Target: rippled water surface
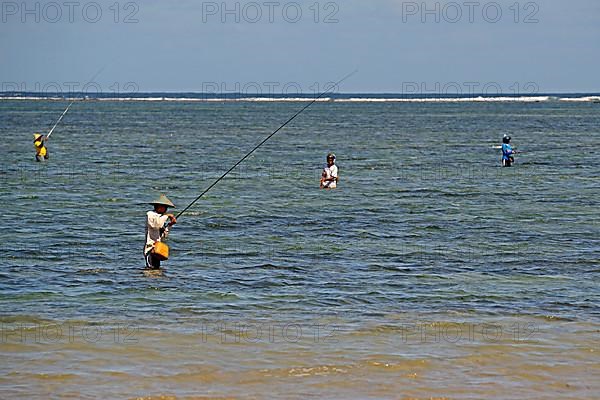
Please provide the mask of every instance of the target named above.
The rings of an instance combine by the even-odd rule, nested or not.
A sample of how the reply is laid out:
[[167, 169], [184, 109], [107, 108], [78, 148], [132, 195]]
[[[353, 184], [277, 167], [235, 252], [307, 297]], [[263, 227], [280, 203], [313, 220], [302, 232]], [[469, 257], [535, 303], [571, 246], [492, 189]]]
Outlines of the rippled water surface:
[[[593, 103], [400, 103], [318, 103], [283, 130], [183, 216], [170, 235], [171, 256], [162, 275], [143, 274], [144, 220], [150, 198], [164, 191], [181, 209], [222, 173], [303, 105], [283, 102], [77, 102], [50, 139], [50, 162], [35, 164], [31, 133], [48, 129], [66, 105], [58, 101], [0, 101], [0, 177], [4, 227], [0, 247], [4, 260], [0, 275], [0, 390], [3, 398], [112, 398], [201, 398], [206, 397], [277, 398], [595, 398], [599, 392], [600, 285], [600, 179], [600, 105]], [[336, 152], [341, 178], [337, 191], [319, 191], [318, 181], [326, 153]], [[500, 168], [498, 142], [508, 132], [520, 153], [515, 168]]]

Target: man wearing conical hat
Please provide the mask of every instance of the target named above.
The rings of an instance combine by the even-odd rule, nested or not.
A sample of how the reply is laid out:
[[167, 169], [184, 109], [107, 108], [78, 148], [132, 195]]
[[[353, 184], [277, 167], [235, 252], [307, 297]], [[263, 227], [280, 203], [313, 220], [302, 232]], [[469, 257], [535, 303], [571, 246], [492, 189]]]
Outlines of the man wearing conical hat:
[[46, 160], [50, 157], [49, 156], [47, 149], [45, 146], [45, 143], [46, 137], [38, 133], [35, 133], [33, 142], [34, 146], [36, 150], [36, 160], [37, 162], [41, 162], [42, 160]]
[[176, 223], [175, 215], [167, 213], [168, 208], [176, 206], [162, 193], [158, 198], [149, 203], [154, 206], [154, 211], [147, 211], [146, 234], [146, 243], [144, 249], [144, 253], [146, 261], [146, 269], [160, 269], [160, 257], [153, 252], [154, 248], [157, 242], [161, 242], [167, 237], [170, 227]]

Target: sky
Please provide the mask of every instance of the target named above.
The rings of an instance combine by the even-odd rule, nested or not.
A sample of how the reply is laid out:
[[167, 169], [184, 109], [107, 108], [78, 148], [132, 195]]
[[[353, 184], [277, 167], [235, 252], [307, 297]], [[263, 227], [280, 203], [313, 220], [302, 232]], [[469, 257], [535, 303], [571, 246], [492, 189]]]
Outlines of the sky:
[[[565, 92], [600, 92], [600, 4], [599, 0], [481, 1], [400, 1], [396, 0], [292, 1], [212, 1], [174, 0], [20, 1], [0, 1], [0, 77], [3, 91], [76, 91], [88, 83], [87, 89], [113, 93], [164, 91], [175, 92], [313, 93], [355, 70], [359, 71], [339, 86], [340, 92], [389, 93], [486, 93], [525, 94]], [[97, 71], [104, 67], [103, 71], [88, 84]]]

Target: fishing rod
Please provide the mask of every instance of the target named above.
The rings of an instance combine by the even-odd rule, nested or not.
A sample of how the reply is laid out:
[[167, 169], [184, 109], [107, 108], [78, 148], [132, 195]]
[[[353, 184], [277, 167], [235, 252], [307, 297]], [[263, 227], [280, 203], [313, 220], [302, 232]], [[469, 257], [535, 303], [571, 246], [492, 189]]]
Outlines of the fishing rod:
[[[46, 140], [48, 140], [51, 135], [63, 118], [67, 113], [70, 108], [76, 100], [77, 99], [73, 99], [69, 104], [65, 110], [63, 112], [49, 132], [46, 136]], [[107, 65], [105, 65], [83, 86], [84, 88], [90, 83], [105, 69]]]
[[[224, 173], [205, 190], [176, 216], [177, 220], [182, 215], [207, 193], [211, 189], [215, 186], [239, 165], [249, 157], [276, 134], [291, 122], [298, 116], [326, 94], [330, 93], [330, 90], [323, 92], [304, 107], [297, 112], [290, 118], [272, 133], [268, 136], [228, 170]], [[340, 84], [349, 78], [357, 72], [357, 70], [355, 70], [334, 84], [332, 88], [336, 88]]]
[[49, 132], [46, 136], [46, 140], [48, 140], [51, 135], [62, 119], [66, 114], [74, 102], [76, 100], [72, 100], [70, 103], [61, 115]]

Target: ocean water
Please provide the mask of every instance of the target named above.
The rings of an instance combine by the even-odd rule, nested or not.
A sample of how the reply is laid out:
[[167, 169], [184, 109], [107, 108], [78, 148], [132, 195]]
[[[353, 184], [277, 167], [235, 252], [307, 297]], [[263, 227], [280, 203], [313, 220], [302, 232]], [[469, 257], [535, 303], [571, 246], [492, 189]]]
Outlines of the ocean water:
[[[161, 274], [145, 274], [142, 253], [146, 203], [162, 191], [182, 209], [228, 168], [305, 104], [300, 101], [77, 101], [49, 140], [50, 161], [34, 163], [32, 132], [47, 132], [68, 103], [60, 100], [26, 99], [0, 101], [0, 182], [4, 227], [0, 247], [4, 262], [0, 274], [0, 398], [23, 399], [70, 398], [185, 399], [208, 398], [312, 398], [591, 399], [600, 396], [600, 212], [600, 107], [589, 95], [580, 101], [330, 101], [316, 103], [278, 134], [181, 217], [170, 236], [171, 256]], [[317, 187], [327, 152], [335, 151], [340, 172], [339, 190], [319, 191]], [[520, 153], [514, 168], [501, 168], [499, 143], [506, 132]]]

